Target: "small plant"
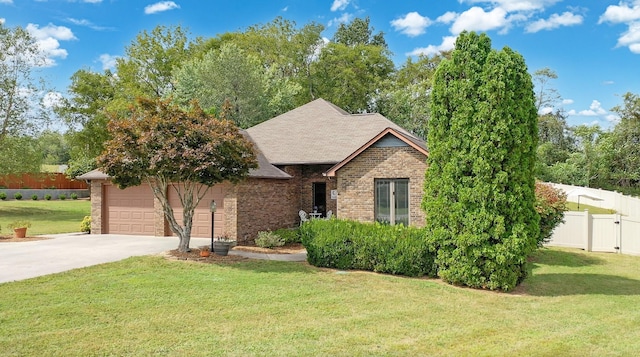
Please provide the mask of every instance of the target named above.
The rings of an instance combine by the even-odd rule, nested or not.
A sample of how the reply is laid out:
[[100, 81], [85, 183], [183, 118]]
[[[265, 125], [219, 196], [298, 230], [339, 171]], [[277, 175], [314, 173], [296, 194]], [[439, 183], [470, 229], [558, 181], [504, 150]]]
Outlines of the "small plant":
[[46, 199], [44, 200], [49, 200], [47, 201], [51, 200], [52, 196], [49, 194], [45, 194], [44, 198]]
[[17, 220], [8, 224], [7, 227], [11, 229], [24, 228], [30, 228], [31, 226], [31, 222], [26, 220]]
[[299, 228], [283, 228], [273, 231], [273, 232], [284, 240], [285, 244], [297, 243], [301, 243], [300, 232]]
[[67, 198], [65, 194], [60, 194], [58, 197], [59, 200], [66, 200], [66, 198]]
[[90, 233], [91, 229], [91, 216], [85, 216], [82, 221], [80, 226], [81, 232], [83, 232]]
[[78, 195], [76, 193], [72, 193], [70, 196], [70, 197], [72, 200], [76, 200], [78, 199]]
[[31, 197], [31, 199], [35, 201], [38, 200], [38, 196], [37, 194], [33, 194]]
[[14, 194], [14, 198], [17, 200], [21, 200], [23, 197], [21, 193], [19, 192], [17, 192]]
[[271, 248], [283, 246], [286, 242], [282, 238], [273, 232], [269, 231], [258, 231], [258, 237], [255, 241], [256, 245], [263, 248]]
[[6, 200], [7, 196], [8, 195], [4, 192], [0, 192], [0, 199], [2, 200]]

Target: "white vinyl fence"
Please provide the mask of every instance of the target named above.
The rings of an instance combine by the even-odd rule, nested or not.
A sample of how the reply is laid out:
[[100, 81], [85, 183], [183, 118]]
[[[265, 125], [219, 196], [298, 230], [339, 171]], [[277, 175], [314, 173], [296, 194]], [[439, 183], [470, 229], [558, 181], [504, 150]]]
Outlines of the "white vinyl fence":
[[[617, 192], [591, 188], [553, 183], [549, 183], [553, 186], [562, 190], [568, 194], [567, 201], [580, 203], [602, 208], [612, 209], [623, 215], [631, 217], [640, 217], [640, 198], [627, 196]], [[578, 197], [574, 192], [578, 191], [588, 194]], [[599, 199], [594, 199], [591, 197], [596, 197]]]
[[553, 246], [577, 248], [595, 252], [611, 252], [634, 255], [640, 255], [640, 218], [633, 218], [616, 214], [596, 214], [592, 215], [587, 211], [582, 212], [565, 212], [565, 222], [558, 226], [554, 231], [548, 246]]

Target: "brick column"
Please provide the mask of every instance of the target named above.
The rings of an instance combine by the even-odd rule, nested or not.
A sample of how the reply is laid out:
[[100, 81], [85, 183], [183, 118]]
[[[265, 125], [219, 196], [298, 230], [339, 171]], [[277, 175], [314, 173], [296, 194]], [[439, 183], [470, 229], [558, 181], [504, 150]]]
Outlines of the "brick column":
[[103, 205], [103, 184], [107, 181], [101, 180], [92, 180], [90, 185], [91, 193], [90, 191], [91, 211], [91, 234], [103, 234], [102, 219], [102, 215], [104, 214]]

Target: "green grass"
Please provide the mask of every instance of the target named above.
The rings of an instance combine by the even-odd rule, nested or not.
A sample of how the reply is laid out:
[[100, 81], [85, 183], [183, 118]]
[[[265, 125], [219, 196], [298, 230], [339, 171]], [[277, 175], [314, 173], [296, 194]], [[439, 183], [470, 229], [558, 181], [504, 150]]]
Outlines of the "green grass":
[[24, 281], [0, 284], [0, 356], [46, 355], [51, 356], [158, 355], [181, 356], [274, 356], [477, 355], [578, 356], [635, 355], [640, 348], [637, 332], [640, 314], [640, 257], [595, 253], [553, 248], [537, 252], [531, 263], [532, 274], [515, 293], [508, 294], [454, 287], [431, 279], [415, 279], [355, 271], [344, 272], [315, 268], [304, 264], [262, 261], [222, 265], [165, 260], [160, 257], [141, 257]]
[[578, 204], [574, 202], [566, 202], [566, 206], [568, 211], [579, 211], [581, 212], [588, 209], [590, 214], [612, 214], [616, 213], [616, 210], [597, 207], [581, 203], [578, 209]]
[[86, 200], [68, 200], [62, 201], [56, 200], [48, 201], [44, 200], [34, 201], [25, 199], [18, 201], [14, 200], [8, 201], [0, 201], [0, 225], [2, 228], [2, 234], [10, 236], [11, 232], [6, 226], [11, 222], [17, 220], [28, 220], [33, 224], [28, 230], [28, 235], [54, 234], [59, 233], [80, 232], [80, 224], [84, 216], [90, 215], [90, 201]]

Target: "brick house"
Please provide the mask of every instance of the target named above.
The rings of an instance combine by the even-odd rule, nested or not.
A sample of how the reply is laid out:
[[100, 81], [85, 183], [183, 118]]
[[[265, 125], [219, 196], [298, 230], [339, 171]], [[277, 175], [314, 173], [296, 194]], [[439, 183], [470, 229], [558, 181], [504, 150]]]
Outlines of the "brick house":
[[[194, 217], [192, 237], [211, 237], [212, 215], [209, 208], [213, 199], [218, 207], [213, 217], [216, 236], [227, 235], [241, 242], [253, 241], [258, 231], [297, 226], [299, 222], [298, 210], [315, 211], [322, 217], [330, 211], [339, 218], [409, 224], [419, 226], [424, 225], [424, 214], [420, 207], [427, 152], [424, 142], [379, 114], [350, 114], [323, 99], [319, 99], [247, 129], [246, 134], [256, 145], [259, 167], [251, 171], [247, 179], [237, 184], [224, 183], [214, 186], [196, 209]], [[110, 183], [108, 176], [97, 169], [77, 178], [90, 181], [92, 206], [92, 233], [104, 233], [163, 236], [172, 234], [163, 216], [160, 204], [154, 198], [149, 187], [144, 185], [121, 190]], [[177, 217], [181, 216], [180, 204], [170, 191], [169, 197]]]

